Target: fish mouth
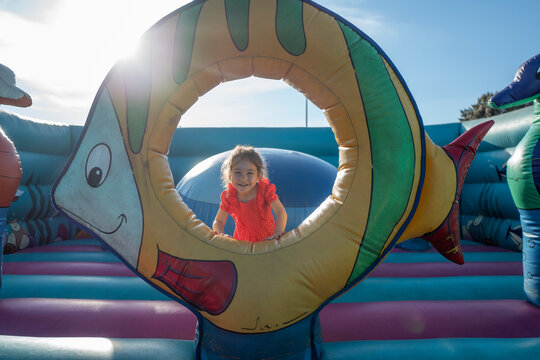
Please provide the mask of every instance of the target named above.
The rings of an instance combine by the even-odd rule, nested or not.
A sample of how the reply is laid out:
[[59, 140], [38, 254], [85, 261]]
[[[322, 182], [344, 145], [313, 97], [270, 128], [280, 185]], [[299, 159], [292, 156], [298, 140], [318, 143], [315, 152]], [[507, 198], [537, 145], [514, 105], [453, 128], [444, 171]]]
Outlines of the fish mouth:
[[111, 235], [112, 234], [116, 233], [120, 228], [124, 222], [127, 224], [127, 216], [123, 213], [118, 216], [119, 221], [116, 227], [112, 230], [108, 231], [101, 229], [95, 225], [80, 217], [74, 213], [65, 208], [61, 207], [61, 210], [67, 213], [71, 216], [90, 226], [92, 228], [103, 234]]

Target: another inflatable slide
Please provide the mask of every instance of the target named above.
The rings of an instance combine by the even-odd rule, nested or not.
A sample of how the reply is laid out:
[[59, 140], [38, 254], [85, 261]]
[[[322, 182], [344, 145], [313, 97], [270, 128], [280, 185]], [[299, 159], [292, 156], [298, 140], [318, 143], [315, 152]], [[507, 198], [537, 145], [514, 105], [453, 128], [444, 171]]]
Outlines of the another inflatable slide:
[[[9, 359], [122, 359], [172, 358], [191, 359], [376, 359], [534, 358], [540, 349], [540, 310], [537, 306], [536, 263], [535, 247], [537, 182], [535, 125], [540, 113], [537, 56], [523, 64], [513, 84], [492, 99], [494, 107], [508, 107], [533, 99], [536, 105], [489, 119], [425, 127], [407, 87], [394, 65], [372, 40], [346, 20], [310, 1], [210, 0], [192, 2], [162, 19], [144, 35], [139, 58], [121, 61], [112, 68], [99, 89], [84, 127], [41, 123], [0, 110], [0, 126], [5, 133], [0, 181], [4, 181], [1, 226], [6, 226], [0, 295], [0, 356]], [[331, 128], [177, 128], [182, 116], [199, 97], [222, 82], [251, 76], [285, 80], [324, 111]], [[222, 189], [218, 174], [225, 155], [237, 144], [255, 145], [268, 161], [269, 174], [290, 217], [286, 233], [277, 239], [250, 243], [217, 234], [210, 229]], [[15, 86], [14, 75], [0, 92], [4, 105], [27, 106], [32, 102]]]

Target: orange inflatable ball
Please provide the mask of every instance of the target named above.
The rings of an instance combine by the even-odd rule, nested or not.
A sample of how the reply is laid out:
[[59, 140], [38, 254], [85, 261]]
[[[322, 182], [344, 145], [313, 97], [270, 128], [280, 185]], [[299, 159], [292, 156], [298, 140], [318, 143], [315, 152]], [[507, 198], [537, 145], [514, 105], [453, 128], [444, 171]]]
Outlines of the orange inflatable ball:
[[15, 147], [9, 138], [0, 129], [0, 207], [9, 207], [15, 196], [16, 192], [21, 180], [22, 174], [21, 162]]

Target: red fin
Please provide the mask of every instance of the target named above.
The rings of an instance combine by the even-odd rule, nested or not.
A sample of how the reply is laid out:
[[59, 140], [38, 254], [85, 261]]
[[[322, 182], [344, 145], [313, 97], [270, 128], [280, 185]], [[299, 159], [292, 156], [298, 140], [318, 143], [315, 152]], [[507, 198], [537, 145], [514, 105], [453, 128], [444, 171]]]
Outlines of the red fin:
[[32, 100], [29, 96], [25, 95], [18, 99], [7, 98], [5, 97], [0, 97], [0, 104], [1, 104], [20, 107], [28, 107], [32, 105]]
[[455, 198], [449, 214], [440, 226], [433, 232], [423, 235], [422, 238], [428, 241], [445, 257], [451, 261], [458, 264], [464, 264], [464, 259], [460, 243], [459, 210], [459, 204], [463, 184], [470, 165], [475, 156], [478, 147], [484, 137], [495, 122], [491, 120], [480, 124], [470, 129], [451, 143], [443, 147], [443, 148], [453, 161], [456, 167], [457, 175], [457, 186]]
[[153, 278], [157, 279], [162, 282], [176, 294], [180, 296], [200, 310], [205, 311], [213, 315], [218, 315], [226, 309], [232, 300], [236, 290], [237, 280], [237, 276], [236, 269], [233, 263], [229, 261], [213, 261], [189, 260], [178, 258], [158, 250], [158, 263]]

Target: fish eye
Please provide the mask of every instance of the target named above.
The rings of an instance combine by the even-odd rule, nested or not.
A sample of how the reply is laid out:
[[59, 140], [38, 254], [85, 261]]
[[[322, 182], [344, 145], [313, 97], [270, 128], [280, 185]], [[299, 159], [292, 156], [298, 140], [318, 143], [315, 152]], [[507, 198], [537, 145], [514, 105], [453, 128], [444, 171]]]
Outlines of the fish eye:
[[108, 173], [110, 169], [111, 161], [111, 152], [109, 147], [105, 143], [100, 143], [93, 147], [88, 156], [86, 163], [86, 175], [87, 183], [92, 187], [97, 187], [101, 186], [107, 177]]

